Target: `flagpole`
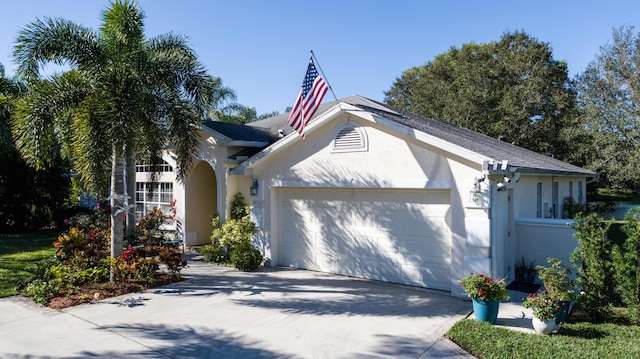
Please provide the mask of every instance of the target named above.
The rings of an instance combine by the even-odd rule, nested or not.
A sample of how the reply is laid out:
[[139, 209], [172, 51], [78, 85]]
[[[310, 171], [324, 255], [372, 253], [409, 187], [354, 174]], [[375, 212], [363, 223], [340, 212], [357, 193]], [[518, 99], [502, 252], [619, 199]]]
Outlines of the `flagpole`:
[[339, 103], [337, 98], [330, 83], [327, 78], [322, 69], [312, 49], [311, 51], [311, 55], [314, 60], [314, 61], [321, 73], [323, 78], [327, 84], [333, 95], [335, 100]]

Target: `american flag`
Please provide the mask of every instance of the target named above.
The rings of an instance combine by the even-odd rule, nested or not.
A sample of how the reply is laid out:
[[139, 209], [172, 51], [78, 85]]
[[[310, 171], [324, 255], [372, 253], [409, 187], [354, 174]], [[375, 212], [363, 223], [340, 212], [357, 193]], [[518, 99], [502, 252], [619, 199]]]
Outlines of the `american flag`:
[[318, 73], [311, 57], [305, 77], [294, 105], [287, 122], [291, 126], [304, 138], [305, 136], [305, 127], [317, 110], [322, 100], [328, 89], [328, 85]]

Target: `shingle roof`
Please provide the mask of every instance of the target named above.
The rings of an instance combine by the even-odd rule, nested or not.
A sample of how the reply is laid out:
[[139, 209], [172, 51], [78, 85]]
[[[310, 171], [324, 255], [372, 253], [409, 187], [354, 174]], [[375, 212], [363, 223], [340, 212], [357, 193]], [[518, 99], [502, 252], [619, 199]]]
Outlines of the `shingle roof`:
[[[441, 121], [416, 115], [405, 111], [394, 109], [376, 101], [359, 96], [350, 96], [337, 101], [332, 101], [321, 104], [314, 118], [318, 117], [333, 107], [339, 102], [347, 103], [407, 127], [412, 128], [469, 150], [496, 161], [507, 160], [510, 165], [518, 168], [522, 171], [566, 173], [595, 176], [594, 172], [570, 164], [505, 142], [462, 127]], [[279, 130], [284, 130], [286, 135], [294, 130], [286, 124], [288, 114], [284, 114], [247, 124], [268, 133], [273, 137], [277, 137]]]
[[205, 121], [203, 125], [233, 140], [246, 141], [264, 142], [271, 143], [278, 139], [273, 136], [267, 131], [265, 129], [230, 123], [215, 121]]

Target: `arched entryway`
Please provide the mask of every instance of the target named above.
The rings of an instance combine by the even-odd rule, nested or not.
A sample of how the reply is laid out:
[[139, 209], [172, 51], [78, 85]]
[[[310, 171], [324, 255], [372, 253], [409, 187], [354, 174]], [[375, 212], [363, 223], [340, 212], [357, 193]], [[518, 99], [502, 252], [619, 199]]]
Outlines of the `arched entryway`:
[[217, 213], [217, 177], [211, 165], [203, 160], [195, 164], [185, 183], [185, 223], [186, 245], [203, 245], [210, 242], [210, 236], [213, 228], [211, 222], [211, 216]]

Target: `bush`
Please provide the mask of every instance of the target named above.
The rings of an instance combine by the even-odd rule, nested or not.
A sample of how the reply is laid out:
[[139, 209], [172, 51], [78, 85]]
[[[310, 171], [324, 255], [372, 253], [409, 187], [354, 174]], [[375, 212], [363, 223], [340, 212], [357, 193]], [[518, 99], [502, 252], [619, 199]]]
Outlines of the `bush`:
[[36, 279], [27, 285], [25, 289], [25, 294], [29, 297], [36, 303], [41, 304], [45, 304], [60, 291], [58, 288], [48, 281], [41, 279]]
[[550, 267], [538, 266], [536, 267], [539, 277], [543, 282], [544, 286], [550, 297], [556, 300], [573, 300], [574, 294], [575, 281], [570, 278], [571, 270], [569, 266], [563, 264], [559, 259], [553, 258], [548, 258], [547, 260], [551, 265]]
[[257, 232], [257, 226], [250, 218], [250, 210], [241, 194], [237, 193], [231, 202], [230, 217], [223, 225], [219, 216], [213, 216], [212, 221], [213, 229], [211, 237], [211, 243], [203, 247], [200, 252], [209, 261], [221, 264], [231, 263], [235, 267], [241, 270], [246, 271], [252, 270], [258, 268], [263, 261], [263, 257], [260, 251], [252, 245], [251, 240], [252, 236]]
[[615, 285], [611, 255], [612, 246], [607, 234], [612, 221], [604, 220], [595, 213], [585, 214], [580, 213], [576, 215], [573, 227], [576, 231], [575, 235], [578, 240], [578, 245], [572, 254], [571, 259], [578, 268], [578, 277], [577, 282], [581, 288], [583, 293], [578, 299], [590, 317], [595, 321], [603, 321], [610, 315]]
[[180, 272], [183, 268], [187, 266], [187, 261], [182, 259], [182, 254], [179, 248], [170, 247], [166, 247], [160, 251], [159, 256], [162, 263], [166, 265], [173, 275], [179, 278], [180, 276]]
[[231, 263], [238, 269], [245, 271], [249, 271], [257, 269], [262, 263], [263, 257], [260, 251], [256, 248], [249, 242], [245, 242], [235, 247], [231, 254], [230, 259]]
[[622, 249], [620, 246], [614, 246], [612, 255], [615, 268], [615, 276], [617, 283], [617, 290], [620, 295], [623, 302], [627, 305], [630, 321], [634, 324], [640, 324], [640, 217], [640, 208], [633, 208], [627, 212], [625, 219], [625, 223], [622, 227], [623, 232], [627, 234], [627, 238]]

